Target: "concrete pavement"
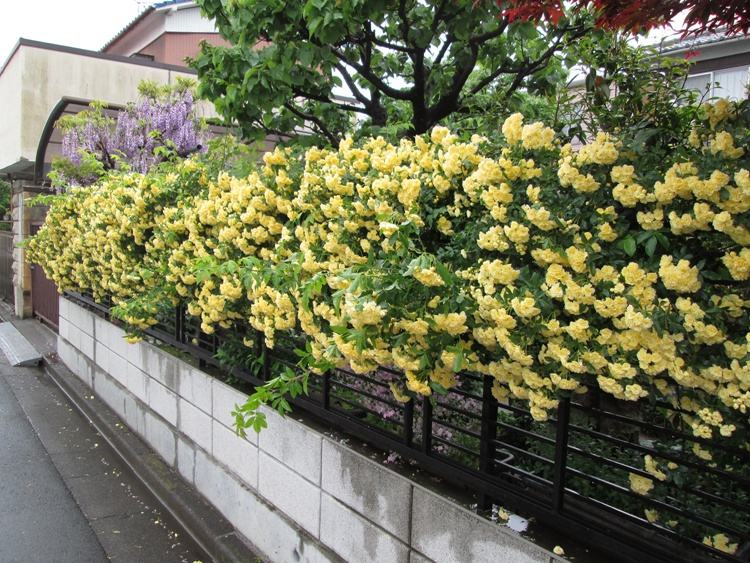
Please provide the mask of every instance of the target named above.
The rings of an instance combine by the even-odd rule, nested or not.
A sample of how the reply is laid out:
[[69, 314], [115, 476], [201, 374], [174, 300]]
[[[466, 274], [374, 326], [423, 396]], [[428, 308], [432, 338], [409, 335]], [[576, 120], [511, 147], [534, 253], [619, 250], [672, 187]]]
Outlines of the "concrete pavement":
[[41, 369], [28, 367], [13, 368], [0, 353], [0, 560], [4, 563], [130, 561], [164, 563], [206, 560], [205, 555], [173, 519], [163, 511], [156, 500], [123, 463], [117, 455]]
[[0, 363], [3, 376], [0, 380], [0, 531], [0, 562], [63, 561], [98, 562], [106, 560], [106, 556], [92, 529], [67, 488], [22, 410], [5, 379], [13, 371], [25, 371], [30, 368], [10, 368], [3, 356]]

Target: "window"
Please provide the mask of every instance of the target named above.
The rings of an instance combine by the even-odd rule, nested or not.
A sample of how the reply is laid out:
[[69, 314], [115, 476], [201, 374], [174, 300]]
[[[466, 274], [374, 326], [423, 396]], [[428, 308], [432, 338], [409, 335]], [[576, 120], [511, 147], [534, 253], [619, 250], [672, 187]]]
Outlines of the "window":
[[713, 83], [714, 81], [713, 72], [708, 72], [688, 76], [685, 82], [684, 88], [687, 90], [691, 90], [696, 91], [699, 97], [707, 99], [713, 97]]
[[149, 54], [141, 53], [135, 53], [129, 56], [132, 58], [137, 58], [144, 59], [152, 61], [154, 61], [154, 56]]
[[750, 67], [742, 66], [722, 69], [711, 72], [701, 73], [688, 76], [685, 85], [685, 89], [697, 91], [698, 95], [706, 99], [714, 97], [720, 97], [734, 100], [743, 99], [747, 96], [747, 88], [750, 77]]
[[714, 72], [714, 79], [720, 86], [714, 88], [714, 96], [723, 97], [735, 100], [744, 99], [747, 95], [748, 75], [749, 67], [745, 66], [718, 70]]

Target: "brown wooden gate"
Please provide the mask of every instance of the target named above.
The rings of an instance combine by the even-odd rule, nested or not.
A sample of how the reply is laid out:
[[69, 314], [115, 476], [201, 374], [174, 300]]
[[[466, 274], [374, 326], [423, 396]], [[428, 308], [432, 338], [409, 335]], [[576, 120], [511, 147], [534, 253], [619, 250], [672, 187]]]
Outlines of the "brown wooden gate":
[[[56, 285], [50, 280], [46, 276], [41, 266], [32, 264], [31, 271], [32, 305], [33, 315], [53, 328], [57, 331], [59, 322], [59, 298]], [[41, 226], [40, 224], [31, 225], [31, 235], [35, 234]]]

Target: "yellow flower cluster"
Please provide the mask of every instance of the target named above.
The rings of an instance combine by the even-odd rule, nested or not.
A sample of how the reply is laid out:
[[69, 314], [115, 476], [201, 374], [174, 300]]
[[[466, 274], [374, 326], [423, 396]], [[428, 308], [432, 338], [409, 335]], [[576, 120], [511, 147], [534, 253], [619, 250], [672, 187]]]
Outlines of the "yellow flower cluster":
[[[115, 174], [106, 177], [96, 186], [70, 189], [65, 195], [57, 197], [50, 209], [44, 225], [28, 245], [28, 260], [43, 265], [47, 275], [57, 283], [59, 291], [80, 290], [90, 291], [98, 301], [110, 296], [115, 304], [122, 304], [137, 295], [147, 295], [162, 283], [165, 242], [171, 236], [165, 235], [182, 214], [182, 197], [203, 191], [207, 183], [204, 169], [192, 160], [186, 160], [177, 166], [176, 170], [167, 174], [140, 175], [135, 173]], [[156, 322], [154, 316], [163, 303], [146, 302], [137, 314], [126, 316], [125, 321], [138, 328], [146, 328]]]

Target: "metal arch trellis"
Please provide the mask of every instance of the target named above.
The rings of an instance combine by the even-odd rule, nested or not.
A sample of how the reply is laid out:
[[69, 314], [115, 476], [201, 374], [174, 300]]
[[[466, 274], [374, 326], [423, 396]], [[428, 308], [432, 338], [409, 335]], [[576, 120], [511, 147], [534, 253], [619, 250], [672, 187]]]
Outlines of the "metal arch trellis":
[[[520, 402], [499, 403], [492, 395], [492, 379], [464, 373], [465, 383], [438, 398], [414, 398], [404, 404], [394, 400], [388, 389], [389, 381], [399, 374], [383, 368], [376, 378], [336, 369], [310, 381], [310, 394], [293, 399], [293, 404], [344, 432], [417, 463], [424, 470], [478, 494], [481, 507], [500, 502], [608, 555], [612, 560], [650, 562], [750, 561], [750, 453], [693, 436], [665, 422], [680, 410], [663, 402], [645, 405], [644, 416], [636, 417], [621, 412], [604, 402], [560, 400], [556, 416], [543, 423], [535, 422]], [[180, 305], [170, 317], [146, 331], [148, 335], [197, 359], [204, 366], [223, 367], [215, 356], [222, 342], [219, 335], [206, 335]], [[630, 474], [655, 480], [637, 461], [645, 455], [686, 468], [695, 477], [694, 484], [656, 483], [668, 489], [661, 500], [636, 493], [626, 483]], [[231, 374], [255, 386], [273, 378], [275, 368], [286, 366], [296, 370], [293, 341], [281, 339], [273, 350], [266, 347], [262, 335], [256, 334], [253, 354], [258, 360], [258, 370], [234, 369]], [[712, 530], [739, 539], [739, 550], [730, 555], [669, 527], [670, 520], [678, 520], [691, 530]], [[720, 470], [690, 454], [682, 455], [693, 444], [708, 445], [738, 459], [738, 467], [732, 471]], [[70, 292], [67, 297], [109, 319], [109, 303], [98, 303], [89, 296]], [[668, 451], [655, 445], [660, 436], [682, 446]], [[657, 511], [665, 517], [651, 522], [645, 511]]]

